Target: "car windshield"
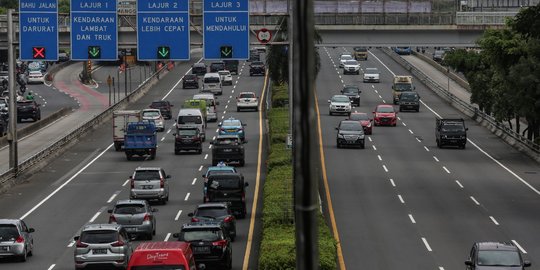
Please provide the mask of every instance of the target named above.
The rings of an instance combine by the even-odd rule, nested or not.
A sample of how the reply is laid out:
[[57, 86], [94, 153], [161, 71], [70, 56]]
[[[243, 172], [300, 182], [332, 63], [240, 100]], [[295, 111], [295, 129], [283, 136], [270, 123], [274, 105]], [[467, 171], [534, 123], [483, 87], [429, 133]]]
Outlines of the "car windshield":
[[135, 176], [132, 178], [135, 180], [152, 180], [161, 179], [160, 174], [158, 170], [149, 170], [145, 171], [141, 170], [137, 170], [139, 171], [136, 171]]
[[228, 71], [218, 71], [218, 74], [221, 75], [230, 75], [230, 72]]
[[349, 131], [358, 131], [363, 130], [362, 126], [357, 122], [343, 122], [340, 126], [340, 130]]
[[144, 266], [133, 266], [129, 269], [134, 270], [186, 270], [184, 266], [182, 265], [146, 265]]
[[255, 98], [255, 95], [252, 93], [242, 93], [241, 95], [240, 93], [240, 98]]
[[98, 230], [94, 231], [86, 231], [81, 234], [80, 241], [84, 243], [96, 244], [103, 243], [109, 243], [116, 242], [118, 239], [118, 232], [113, 230]]
[[131, 214], [129, 215], [145, 213], [146, 212], [145, 207], [143, 204], [118, 204], [120, 205], [116, 205], [114, 212], [116, 214]]
[[182, 129], [178, 130], [178, 135], [181, 136], [195, 136], [197, 133], [198, 132], [194, 129]]
[[398, 83], [394, 84], [394, 90], [399, 91], [408, 91], [412, 90], [412, 85], [408, 83]]
[[187, 242], [194, 241], [214, 241], [219, 240], [222, 238], [222, 234], [220, 230], [213, 230], [206, 229], [202, 230], [184, 230], [182, 234], [182, 240]]
[[201, 124], [202, 122], [202, 118], [199, 116], [185, 115], [187, 116], [179, 116], [178, 119], [178, 124], [183, 124], [190, 123]]
[[377, 74], [379, 73], [377, 68], [366, 68], [365, 71], [366, 69], [365, 73], [372, 74]]
[[393, 107], [381, 106], [382, 107], [377, 107], [377, 108], [376, 112], [383, 113], [393, 113], [394, 111]]
[[346, 103], [350, 102], [349, 98], [345, 96], [335, 96], [333, 97], [332, 98], [332, 102]]
[[442, 131], [449, 132], [458, 132], [463, 131], [465, 130], [463, 126], [464, 125], [458, 124], [446, 124], [441, 127]]
[[220, 78], [218, 77], [207, 77], [205, 78], [204, 79], [204, 83], [218, 83], [220, 82]]
[[228, 121], [224, 121], [222, 125], [222, 127], [237, 127], [242, 125], [240, 121], [238, 120], [232, 120]]
[[220, 207], [203, 207], [198, 209], [194, 215], [204, 217], [204, 216], [209, 217], [220, 217], [228, 215], [228, 212], [226, 208]]
[[236, 177], [223, 177], [228, 175], [220, 175], [222, 176], [210, 178], [208, 184], [209, 188], [214, 189], [237, 189], [241, 188], [239, 178], [235, 176]]
[[344, 88], [342, 92], [345, 94], [357, 94], [359, 90], [359, 89], [352, 87], [348, 87]]
[[263, 62], [257, 61], [255, 61], [250, 65], [255, 66], [260, 66], [264, 65]]
[[354, 113], [356, 114], [351, 114], [350, 119], [351, 120], [359, 121], [362, 120], [369, 120], [369, 116], [368, 118], [367, 114], [361, 113]]
[[158, 111], [144, 111], [143, 113], [143, 117], [154, 118], [156, 118], [160, 116], [160, 112]]
[[11, 224], [1, 224], [0, 227], [0, 242], [7, 241], [13, 241], [17, 238], [19, 237], [19, 233], [15, 225]]
[[358, 65], [358, 62], [355, 60], [347, 60], [346, 62], [345, 60], [345, 65]]
[[354, 51], [359, 52], [367, 52], [367, 48], [365, 47], [354, 47], [354, 49], [353, 47]]
[[521, 266], [521, 261], [518, 252], [514, 251], [502, 250], [488, 250], [482, 251], [481, 249], [478, 254], [477, 264], [483, 266]]
[[197, 78], [197, 76], [196, 75], [190, 76], [192, 75], [185, 75], [184, 80], [196, 80]]
[[350, 55], [342, 55], [341, 58], [341, 60], [351, 60], [354, 58]]

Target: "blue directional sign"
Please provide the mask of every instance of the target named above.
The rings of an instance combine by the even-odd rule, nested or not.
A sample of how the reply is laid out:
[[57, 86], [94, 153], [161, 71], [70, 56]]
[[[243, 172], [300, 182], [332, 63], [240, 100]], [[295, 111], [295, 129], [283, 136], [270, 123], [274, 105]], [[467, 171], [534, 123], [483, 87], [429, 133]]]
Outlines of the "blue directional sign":
[[90, 59], [104, 61], [114, 61], [118, 60], [117, 0], [71, 0], [71, 50], [72, 60], [88, 60]]
[[24, 61], [33, 61], [37, 60], [54, 61], [58, 61], [58, 5], [57, 0], [20, 0], [19, 5], [20, 22], [19, 47], [19, 51], [20, 59]]
[[230, 59], [245, 60], [249, 58], [249, 4], [248, 0], [204, 0], [203, 11], [203, 34], [204, 58], [208, 60], [215, 60], [225, 58]]
[[176, 60], [190, 60], [190, 53], [189, 0], [137, 0], [137, 52], [139, 60], [156, 61], [165, 59]]

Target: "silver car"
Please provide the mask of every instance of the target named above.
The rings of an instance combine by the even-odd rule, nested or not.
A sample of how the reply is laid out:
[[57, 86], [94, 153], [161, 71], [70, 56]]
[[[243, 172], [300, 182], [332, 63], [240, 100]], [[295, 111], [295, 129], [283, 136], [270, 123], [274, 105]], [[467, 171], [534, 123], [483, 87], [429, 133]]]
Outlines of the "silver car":
[[82, 228], [80, 236], [73, 237], [76, 242], [76, 247], [74, 253], [75, 269], [82, 269], [88, 266], [107, 267], [113, 266], [119, 268], [126, 268], [132, 253], [132, 247], [127, 232], [121, 225], [115, 224], [89, 224]]
[[158, 167], [140, 167], [135, 170], [132, 176], [130, 176], [131, 187], [130, 192], [130, 199], [134, 199], [157, 200], [164, 204], [168, 201], [169, 197], [169, 184], [168, 180], [171, 175], [167, 175], [163, 169]]
[[35, 230], [32, 228], [28, 228], [24, 221], [19, 219], [0, 219], [0, 258], [9, 257], [17, 257], [21, 261], [26, 261], [27, 257], [32, 255], [34, 246], [33, 242], [33, 238], [31, 234]]
[[109, 218], [109, 223], [123, 225], [129, 235], [141, 236], [151, 241], [156, 232], [156, 221], [154, 213], [158, 211], [150, 206], [146, 200], [118, 200], [113, 209], [109, 209], [107, 212], [111, 214]]

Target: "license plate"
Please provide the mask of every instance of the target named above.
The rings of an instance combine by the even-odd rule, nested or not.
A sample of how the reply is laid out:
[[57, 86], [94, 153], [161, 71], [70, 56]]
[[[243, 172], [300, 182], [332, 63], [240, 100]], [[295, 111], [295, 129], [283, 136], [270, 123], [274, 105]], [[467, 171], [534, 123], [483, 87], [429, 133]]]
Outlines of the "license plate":
[[235, 132], [235, 130], [229, 129], [228, 128], [227, 132]]
[[143, 187], [142, 185], [143, 189], [153, 189], [153, 185], [143, 185]]
[[223, 149], [223, 152], [232, 152], [232, 149]]
[[0, 251], [9, 251], [9, 247], [7, 246], [2, 246], [1, 248], [0, 246]]
[[136, 231], [136, 228], [126, 228], [126, 231], [131, 232]]
[[210, 253], [210, 247], [204, 246], [200, 247], [194, 247], [193, 249], [194, 253]]
[[93, 249], [92, 252], [94, 254], [107, 254], [107, 249]]

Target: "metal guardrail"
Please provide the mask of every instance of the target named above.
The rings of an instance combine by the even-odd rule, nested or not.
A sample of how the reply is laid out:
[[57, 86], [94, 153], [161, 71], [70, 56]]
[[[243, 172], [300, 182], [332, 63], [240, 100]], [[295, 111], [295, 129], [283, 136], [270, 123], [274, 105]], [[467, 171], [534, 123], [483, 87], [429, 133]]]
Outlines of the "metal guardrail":
[[455, 24], [458, 25], [505, 25], [507, 18], [512, 18], [519, 12], [515, 11], [514, 12], [456, 12], [455, 17]]
[[485, 123], [494, 129], [492, 132], [499, 136], [504, 135], [511, 138], [526, 153], [534, 159], [540, 162], [540, 145], [535, 143], [511, 129], [493, 117], [457, 97], [412, 65], [396, 54], [388, 48], [384, 48], [381, 50], [413, 74], [416, 78], [440, 96], [452, 104], [456, 108], [464, 113], [476, 121]]

